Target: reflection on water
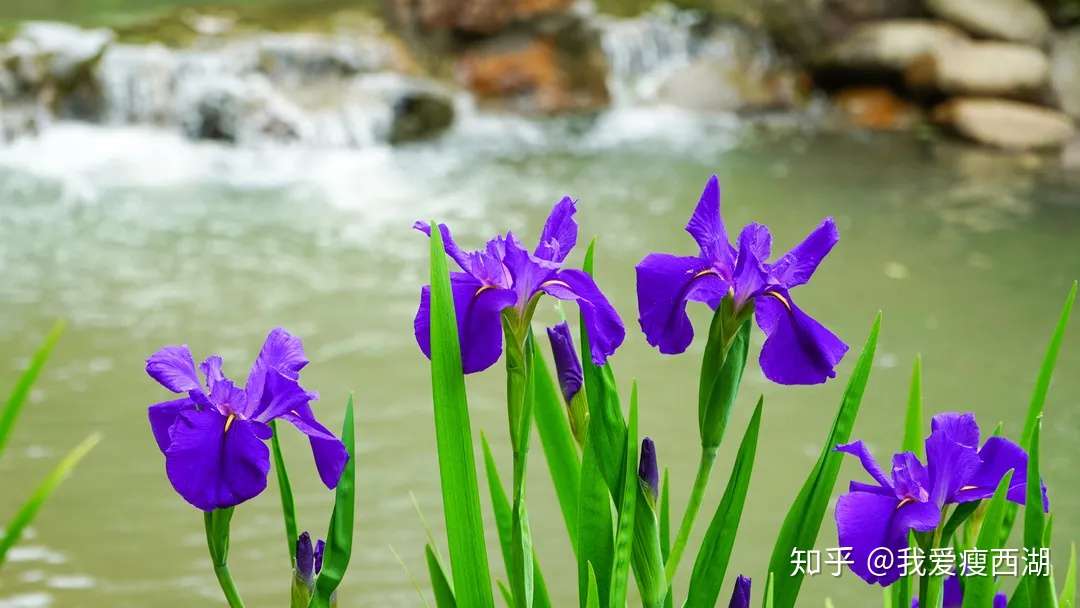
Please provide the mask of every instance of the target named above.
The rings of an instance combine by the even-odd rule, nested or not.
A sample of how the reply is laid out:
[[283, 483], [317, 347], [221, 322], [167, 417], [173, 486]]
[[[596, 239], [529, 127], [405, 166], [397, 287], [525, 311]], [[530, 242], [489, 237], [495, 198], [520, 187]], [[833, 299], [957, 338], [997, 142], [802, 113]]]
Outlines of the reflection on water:
[[[0, 514], [10, 513], [63, 447], [100, 428], [106, 439], [47, 507], [32, 535], [0, 574], [0, 606], [191, 606], [212, 602], [219, 595], [207, 564], [200, 516], [171, 491], [145, 421], [145, 406], [166, 396], [142, 374], [143, 358], [164, 343], [187, 342], [196, 354], [221, 352], [230, 373], [241, 376], [268, 328], [280, 324], [303, 336], [312, 361], [304, 378], [324, 396], [317, 415], [339, 427], [345, 395], [355, 390], [358, 407], [359, 467], [358, 549], [341, 593], [342, 605], [419, 606], [412, 579], [427, 580], [422, 554], [425, 530], [410, 501], [413, 493], [438, 539], [442, 537], [427, 368], [411, 337], [411, 321], [425, 273], [426, 240], [408, 228], [414, 219], [435, 217], [450, 222], [460, 243], [474, 245], [496, 230], [537, 231], [550, 204], [566, 192], [579, 198], [583, 236], [600, 235], [599, 278], [632, 329], [635, 315], [633, 265], [648, 251], [689, 251], [681, 227], [708, 174], [720, 174], [729, 226], [755, 220], [770, 224], [782, 251], [827, 214], [836, 216], [843, 238], [812, 284], [797, 294], [801, 305], [858, 348], [877, 308], [886, 313], [878, 363], [856, 432], [882, 454], [896, 448], [909, 363], [917, 351], [924, 353], [928, 410], [974, 408], [987, 426], [1000, 419], [1014, 434], [1021, 423], [1034, 371], [1067, 283], [1080, 274], [1076, 243], [1080, 211], [1062, 185], [1045, 181], [1021, 163], [971, 168], [975, 162], [901, 138], [806, 137], [783, 127], [744, 126], [628, 107], [597, 119], [543, 124], [493, 117], [472, 117], [434, 145], [325, 152], [298, 147], [231, 149], [154, 131], [62, 126], [0, 150], [0, 379], [12, 378], [55, 317], [71, 322], [0, 465]], [[758, 392], [766, 401], [759, 458], [731, 571], [762, 577], [775, 531], [826, 433], [843, 384], [780, 390], [751, 370], [731, 428], [743, 429]], [[613, 362], [623, 385], [641, 380], [642, 430], [656, 439], [661, 462], [672, 469], [675, 510], [680, 510], [696, 463], [694, 404], [699, 343], [684, 357], [661, 358], [633, 330]], [[235, 575], [250, 606], [279, 605], [289, 585], [276, 498], [272, 491], [237, 511], [232, 549]], [[1080, 430], [1080, 348], [1074, 331], [1069, 337], [1048, 407], [1044, 462], [1056, 513], [1080, 513], [1073, 463]], [[537, 457], [529, 481], [535, 535], [548, 581], [574, 581], [574, 569], [547, 473]], [[332, 496], [318, 485], [307, 446], [298, 434], [287, 435], [284, 447], [295, 476], [301, 528], [323, 530]], [[473, 423], [507, 456], [500, 370], [470, 378]], [[818, 606], [827, 594], [842, 607], [877, 600], [878, 592], [849, 577], [807, 582], [804, 604]], [[717, 500], [735, 450], [730, 439], [722, 448], [711, 500]], [[1058, 556], [1080, 529], [1063, 517], [1055, 525]], [[576, 584], [551, 585], [557, 605], [572, 605]], [[836, 541], [828, 519], [819, 545]], [[553, 308], [543, 306], [542, 322], [556, 318]]]

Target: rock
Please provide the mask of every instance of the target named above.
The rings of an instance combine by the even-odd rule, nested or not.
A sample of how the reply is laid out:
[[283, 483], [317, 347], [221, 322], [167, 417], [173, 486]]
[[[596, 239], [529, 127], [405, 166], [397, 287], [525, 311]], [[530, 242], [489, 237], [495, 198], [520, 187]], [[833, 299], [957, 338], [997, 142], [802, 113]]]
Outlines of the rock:
[[576, 23], [556, 33], [512, 34], [500, 36], [472, 48], [461, 55], [457, 67], [458, 80], [483, 102], [519, 112], [549, 114], [597, 109], [606, 105], [609, 99], [606, 83], [607, 70], [606, 61], [594, 32], [583, 30], [584, 24]]
[[761, 21], [780, 46], [800, 57], [814, 57], [832, 42], [843, 38], [858, 25], [876, 21], [899, 19], [916, 16], [921, 13], [921, 0], [760, 0]]
[[315, 79], [333, 77], [343, 77], [389, 69], [396, 67], [395, 51], [390, 44], [373, 37], [333, 37], [310, 34], [277, 34], [259, 37], [245, 44], [253, 50], [257, 69], [273, 79], [296, 84]]
[[839, 91], [833, 99], [837, 108], [842, 111], [850, 122], [857, 127], [874, 130], [902, 130], [912, 127], [919, 119], [919, 112], [914, 105], [900, 98], [891, 90], [885, 87], [851, 87]]
[[450, 30], [468, 33], [491, 34], [501, 31], [513, 23], [526, 21], [545, 15], [566, 12], [571, 6], [574, 0], [384, 0], [390, 13], [400, 25], [412, 30]]
[[379, 135], [386, 141], [397, 144], [432, 138], [443, 132], [453, 123], [454, 109], [452, 96], [443, 88], [430, 81], [393, 74], [382, 74], [362, 79], [357, 85], [356, 92], [375, 97], [380, 104], [390, 108], [390, 120]]
[[295, 141], [303, 138], [304, 117], [302, 112], [290, 102], [279, 95], [264, 78], [241, 78], [225, 75], [209, 75], [201, 78], [194, 77], [179, 82], [177, 108], [183, 131], [191, 138], [218, 140], [234, 143], [248, 143], [268, 139], [282, 141]]
[[915, 19], [898, 19], [865, 24], [856, 27], [846, 36], [819, 54], [816, 63], [822, 67], [856, 72], [867, 71], [903, 72], [920, 57], [933, 52], [965, 43], [968, 39], [964, 33], [954, 27], [935, 21]]
[[87, 76], [115, 37], [111, 31], [103, 29], [86, 30], [67, 24], [48, 22], [31, 22], [23, 25], [7, 47], [4, 61], [24, 88], [36, 88], [49, 84], [66, 88], [77, 85], [79, 81]]
[[925, 55], [910, 66], [906, 74], [907, 83], [915, 89], [933, 89], [951, 94], [968, 94], [992, 96], [1023, 96], [1037, 92], [1049, 81], [1050, 63], [1048, 57], [1038, 48], [1020, 44], [1000, 42], [972, 42], [970, 43], [940, 47]]
[[930, 11], [944, 19], [952, 22], [977, 35], [1005, 40], [1038, 44], [1042, 42], [1050, 32], [1051, 26], [1048, 18], [1038, 4], [1031, 0], [926, 0], [926, 6]]
[[1051, 48], [1051, 82], [1053, 91], [1061, 108], [1075, 118], [1080, 119], [1080, 27], [1060, 33], [1055, 38]]
[[960, 134], [977, 142], [1001, 148], [1017, 150], [1043, 148], [1061, 146], [1073, 136], [1075, 128], [1069, 116], [1061, 112], [1030, 104], [1003, 99], [966, 97], [952, 99], [934, 109], [934, 120], [949, 126]]
[[1065, 169], [1075, 171], [1080, 171], [1080, 138], [1074, 138], [1063, 148], [1062, 155], [1062, 163]]

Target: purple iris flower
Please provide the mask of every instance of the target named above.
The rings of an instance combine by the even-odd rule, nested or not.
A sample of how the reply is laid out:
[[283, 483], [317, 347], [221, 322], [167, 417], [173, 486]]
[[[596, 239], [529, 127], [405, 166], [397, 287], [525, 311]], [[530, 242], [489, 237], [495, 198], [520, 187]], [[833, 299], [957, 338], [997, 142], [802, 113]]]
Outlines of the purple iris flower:
[[[499, 359], [503, 349], [501, 313], [512, 308], [519, 319], [528, 322], [536, 298], [545, 293], [561, 300], [575, 300], [580, 307], [590, 342], [592, 361], [601, 366], [623, 341], [625, 332], [621, 319], [591, 277], [581, 270], [562, 268], [563, 262], [577, 241], [577, 225], [573, 218], [576, 208], [575, 200], [565, 197], [553, 207], [540, 236], [539, 243], [532, 253], [523, 248], [511, 232], [488, 241], [484, 249], [468, 252], [459, 248], [445, 225], [440, 225], [445, 251], [459, 266], [463, 272], [452, 272], [450, 278], [460, 337], [464, 373], [473, 373], [487, 369]], [[414, 324], [416, 340], [424, 354], [430, 358], [430, 286], [424, 286]], [[430, 227], [418, 221], [413, 227], [430, 235]]]
[[[933, 417], [930, 436], [925, 440], [926, 466], [911, 452], [902, 452], [893, 456], [891, 477], [886, 477], [862, 441], [837, 446], [836, 450], [857, 456], [875, 483], [851, 482], [849, 492], [839, 498], [835, 513], [840, 545], [851, 548], [851, 570], [868, 582], [888, 586], [900, 576], [900, 559], [889, 569], [871, 568], [870, 557], [886, 547], [894, 556], [908, 545], [908, 531], [927, 532], [934, 530], [941, 522], [943, 507], [948, 504], [968, 502], [991, 497], [1000, 481], [1009, 470], [1014, 470], [1007, 494], [1008, 500], [1021, 504], [1025, 503], [1027, 454], [1020, 446], [1002, 437], [992, 436], [979, 448], [979, 428], [972, 413], [944, 413]], [[1048, 510], [1048, 500], [1043, 486], [1043, 507]]]
[[771, 254], [771, 234], [766, 226], [754, 223], [742, 228], [735, 248], [729, 242], [720, 210], [720, 188], [716, 176], [711, 176], [686, 228], [699, 246], [699, 253], [691, 257], [660, 253], [649, 254], [636, 267], [640, 323], [649, 343], [665, 354], [683, 353], [693, 339], [693, 328], [686, 311], [687, 301], [703, 302], [715, 310], [725, 296], [731, 294], [736, 312], [753, 302], [757, 324], [767, 336], [760, 355], [760, 365], [767, 378], [781, 384], [818, 384], [836, 375], [834, 369], [849, 348], [845, 343], [795, 305], [789, 290], [807, 282], [823, 259], [837, 242], [839, 235], [833, 220], [828, 217], [798, 245], [774, 262], [766, 262]]
[[750, 604], [751, 590], [751, 579], [740, 574], [737, 578], [731, 599], [729, 604], [729, 608], [749, 608]]
[[[944, 584], [942, 608], [961, 608], [963, 603], [963, 593], [959, 578], [955, 574], [946, 579]], [[1007, 608], [1008, 601], [1005, 593], [996, 593], [993, 599], [992, 608]], [[917, 597], [912, 600], [911, 608], [919, 608], [919, 601]]]
[[582, 366], [576, 351], [570, 329], [565, 321], [547, 329], [560, 386], [565, 400], [569, 404], [580, 390], [584, 382]]
[[235, 506], [261, 493], [266, 488], [269, 465], [269, 451], [265, 443], [273, 434], [268, 422], [279, 418], [288, 421], [309, 437], [320, 478], [329, 489], [336, 486], [348, 458], [344, 445], [316, 420], [309, 404], [318, 395], [301, 388], [298, 373], [308, 362], [300, 340], [279, 327], [270, 332], [249, 374], [244, 389], [239, 388], [222, 373], [222, 358], [215, 355], [206, 359], [199, 367], [205, 379], [205, 388], [201, 383], [190, 351], [186, 345], [164, 347], [147, 359], [146, 372], [164, 387], [176, 393], [187, 393], [183, 398], [151, 405], [147, 411], [153, 435], [166, 460], [166, 471], [172, 485], [182, 497], [197, 508], [207, 511]]

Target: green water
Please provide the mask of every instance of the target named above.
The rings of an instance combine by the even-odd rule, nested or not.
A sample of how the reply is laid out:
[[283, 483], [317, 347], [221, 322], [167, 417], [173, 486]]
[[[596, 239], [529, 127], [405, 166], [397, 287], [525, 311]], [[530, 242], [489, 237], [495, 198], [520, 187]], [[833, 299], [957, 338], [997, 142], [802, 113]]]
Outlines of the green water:
[[[315, 410], [328, 426], [340, 427], [345, 396], [354, 391], [358, 409], [358, 514], [353, 562], [339, 595], [343, 606], [419, 606], [413, 579], [425, 590], [424, 529], [411, 504], [414, 496], [437, 539], [443, 539], [427, 365], [414, 344], [410, 325], [426, 270], [427, 241], [408, 227], [415, 217], [448, 220], [459, 243], [473, 246], [500, 228], [535, 235], [551, 203], [566, 192], [579, 198], [583, 237], [600, 234], [598, 278], [625, 318], [629, 337], [613, 361], [622, 384], [641, 382], [641, 429], [656, 440], [662, 465], [672, 469], [674, 511], [680, 513], [697, 459], [695, 407], [700, 341], [683, 357], [661, 357], [636, 332], [633, 265], [649, 251], [692, 252], [682, 227], [708, 174], [721, 175], [728, 226], [759, 220], [773, 227], [776, 251], [785, 250], [826, 215], [835, 215], [843, 238], [811, 284], [794, 293], [800, 305], [858, 349], [878, 308], [886, 312], [879, 354], [855, 433], [882, 457], [897, 448], [911, 360], [923, 353], [927, 411], [974, 409], [987, 432], [999, 419], [1013, 435], [1019, 431], [1039, 359], [1070, 280], [1080, 276], [1078, 183], [980, 153], [936, 149], [901, 138], [767, 136], [757, 131], [635, 139], [607, 145], [584, 138], [577, 143], [481, 145], [446, 142], [391, 152], [238, 151], [88, 128], [0, 151], [0, 387], [8, 385], [56, 317], [70, 323], [0, 464], [2, 521], [65, 450], [94, 430], [106, 438], [54, 498], [0, 575], [0, 606], [126, 607], [220, 605], [204, 544], [201, 515], [172, 492], [147, 425], [144, 408], [169, 396], [142, 373], [143, 359], [163, 344], [187, 342], [197, 357], [220, 352], [231, 375], [242, 378], [267, 329], [281, 324], [304, 337], [311, 360], [304, 383], [323, 395]], [[819, 450], [854, 360], [849, 355], [834, 382], [819, 387], [779, 388], [750, 368], [720, 457], [699, 530], [716, 503], [754, 400], [763, 393], [766, 405], [756, 468], [729, 578], [742, 571], [761, 583], [776, 529]], [[1064, 569], [1068, 542], [1080, 537], [1080, 495], [1075, 466], [1080, 435], [1080, 327], [1072, 323], [1048, 404], [1043, 464], [1055, 513], [1055, 564]], [[277, 498], [272, 490], [236, 510], [232, 548], [234, 574], [249, 606], [284, 606], [289, 582]], [[535, 539], [556, 606], [576, 605], [575, 569], [540, 450], [530, 469], [530, 509]], [[332, 496], [318, 485], [305, 440], [289, 430], [283, 443], [297, 489], [301, 528], [324, 531]], [[487, 434], [505, 464], [509, 455], [499, 366], [469, 379], [473, 429]], [[873, 606], [880, 593], [848, 574], [808, 580], [800, 606], [820, 606], [828, 595], [840, 606]], [[818, 546], [836, 544], [830, 509]], [[838, 486], [863, 472], [848, 462]], [[554, 309], [545, 303], [540, 320], [554, 320]], [[700, 306], [694, 310], [699, 329], [708, 320]]]

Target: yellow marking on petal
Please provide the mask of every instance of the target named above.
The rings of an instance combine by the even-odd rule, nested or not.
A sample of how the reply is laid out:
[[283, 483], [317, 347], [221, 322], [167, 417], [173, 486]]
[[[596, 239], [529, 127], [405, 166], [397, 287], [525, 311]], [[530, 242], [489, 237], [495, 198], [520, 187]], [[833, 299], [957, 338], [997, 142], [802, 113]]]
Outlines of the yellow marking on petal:
[[494, 286], [490, 285], [483, 285], [475, 292], [474, 297], [478, 296], [482, 293], [487, 290], [494, 289]]
[[902, 500], [898, 505], [896, 509], [898, 510], [907, 504], [913, 502], [915, 502], [915, 498], [907, 497]]
[[703, 276], [712, 274], [713, 275], [719, 276], [717, 272], [713, 269], [706, 269], [696, 273], [692, 278], [692, 280], [699, 278]]
[[781, 302], [785, 307], [789, 311], [791, 311], [791, 305], [789, 301], [783, 296], [779, 293], [771, 290], [766, 292], [769, 295], [775, 298]]
[[236, 417], [236, 414], [231, 414], [227, 417], [223, 431], [227, 433]]
[[542, 286], [555, 285], [560, 286], [567, 289], [572, 289], [566, 282], [559, 280], [550, 280], [543, 283]]

